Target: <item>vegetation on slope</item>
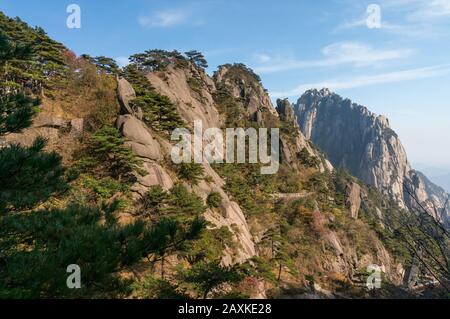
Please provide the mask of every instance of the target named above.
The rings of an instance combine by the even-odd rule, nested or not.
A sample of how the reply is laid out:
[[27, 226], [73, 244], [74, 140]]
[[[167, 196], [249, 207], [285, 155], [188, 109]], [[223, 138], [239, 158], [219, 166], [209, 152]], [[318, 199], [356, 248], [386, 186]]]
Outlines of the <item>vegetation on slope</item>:
[[[127, 297], [150, 298], [192, 298], [247, 297], [253, 292], [249, 288], [265, 281], [270, 298], [310, 291], [316, 282], [343, 296], [366, 296], [363, 288], [355, 288], [348, 268], [339, 273], [330, 271], [336, 259], [336, 248], [330, 244], [329, 236], [336, 236], [343, 247], [344, 260], [354, 252], [357, 258], [368, 256], [375, 259], [380, 240], [395, 260], [407, 265], [414, 259], [414, 250], [403, 242], [417, 243], [437, 255], [442, 247], [435, 244], [414, 217], [401, 210], [374, 190], [361, 185], [366, 195], [358, 221], [351, 218], [345, 203], [346, 185], [354, 179], [344, 172], [320, 172], [318, 159], [303, 149], [296, 156], [297, 171], [284, 162], [275, 176], [261, 175], [258, 165], [215, 165], [214, 169], [226, 180], [225, 190], [243, 209], [258, 243], [259, 256], [240, 265], [226, 267], [220, 263], [225, 251], [236, 245], [228, 228], [212, 229], [202, 217], [206, 209], [217, 210], [221, 202], [220, 193], [211, 193], [205, 201], [189, 190], [205, 177], [200, 165], [181, 165], [174, 171], [182, 182], [167, 191], [158, 186], [150, 188], [140, 203], [134, 203], [130, 189], [140, 171], [141, 162], [125, 144], [125, 140], [113, 125], [118, 112], [116, 75], [124, 76], [134, 87], [137, 97], [132, 103], [143, 110], [145, 122], [154, 130], [164, 133], [183, 125], [175, 104], [152, 87], [145, 76], [146, 72], [164, 72], [169, 64], [183, 69], [190, 63], [201, 70], [208, 65], [201, 53], [194, 51], [184, 53], [152, 50], [132, 56], [130, 65], [122, 69], [109, 57], [77, 56], [47, 36], [42, 29], [30, 27], [18, 19], [10, 19], [0, 14], [0, 131], [0, 138], [12, 133], [22, 132], [32, 125], [33, 117], [44, 109], [49, 112], [60, 112], [69, 118], [85, 118], [87, 125], [79, 142], [66, 147], [66, 152], [59, 154], [39, 138], [31, 146], [9, 145], [0, 149], [0, 171], [5, 172], [0, 179], [0, 297], [11, 298], [107, 298]], [[243, 112], [241, 100], [234, 98], [227, 87], [218, 87], [214, 97], [227, 127], [259, 127], [257, 123]], [[234, 65], [229, 76], [235, 80], [242, 78], [256, 89], [261, 79], [244, 65]], [[263, 125], [280, 128], [284, 139], [291, 143], [294, 127], [266, 113]], [[82, 270], [82, 289], [69, 289], [66, 284], [68, 265], [78, 264]], [[352, 269], [355, 276], [367, 276], [366, 269]], [[381, 224], [377, 209], [381, 209], [385, 220]], [[446, 260], [439, 257], [436, 267]], [[282, 195], [294, 195], [287, 199]]]
[[[174, 255], [180, 255], [196, 267], [212, 265], [220, 259], [224, 247], [218, 244], [230, 237], [225, 230], [207, 230], [202, 215], [205, 208], [203, 202], [180, 185], [174, 187], [168, 196], [164, 214], [155, 215], [150, 205], [147, 212], [126, 223], [121, 222], [122, 213], [131, 211], [131, 198], [128, 190], [134, 179], [134, 172], [139, 172], [139, 162], [130, 150], [124, 146], [124, 140], [112, 125], [118, 111], [115, 93], [116, 84], [114, 76], [117, 70], [111, 59], [103, 57], [93, 58], [86, 56], [79, 57], [47, 37], [42, 29], [30, 27], [18, 19], [10, 19], [0, 14], [1, 30], [6, 30], [0, 36], [0, 76], [2, 81], [0, 101], [1, 115], [1, 134], [20, 133], [32, 124], [34, 116], [42, 106], [51, 112], [56, 106], [70, 117], [77, 116], [87, 119], [88, 125], [81, 142], [66, 150], [71, 154], [62, 154], [68, 164], [63, 168], [61, 155], [45, 150], [45, 140], [38, 138], [30, 148], [15, 144], [0, 148], [0, 167], [9, 174], [2, 174], [0, 193], [0, 222], [2, 230], [0, 237], [0, 296], [5, 298], [124, 297], [132, 294], [138, 279], [130, 275], [138, 264], [147, 264], [147, 269], [159, 264], [162, 281], [166, 280], [164, 261]], [[234, 270], [215, 265], [213, 269], [223, 271], [224, 277], [215, 283], [202, 283], [210, 278], [199, 278], [195, 272], [180, 272], [180, 279], [199, 289], [203, 298], [218, 284], [234, 280]], [[82, 272], [81, 289], [70, 289], [66, 284], [69, 265], [79, 265]], [[160, 99], [154, 92], [152, 98]], [[159, 124], [169, 123], [159, 119]], [[170, 104], [170, 111], [176, 109]]]

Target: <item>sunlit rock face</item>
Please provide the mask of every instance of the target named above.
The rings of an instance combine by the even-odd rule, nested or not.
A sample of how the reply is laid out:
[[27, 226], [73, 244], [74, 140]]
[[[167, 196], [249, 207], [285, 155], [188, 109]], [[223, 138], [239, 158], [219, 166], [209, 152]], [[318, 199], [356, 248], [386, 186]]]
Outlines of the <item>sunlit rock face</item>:
[[[336, 168], [344, 168], [366, 183], [372, 185], [398, 203], [401, 207], [414, 206], [418, 205], [404, 189], [405, 184], [413, 194], [428, 210], [431, 215], [438, 219], [447, 219], [441, 217], [442, 210], [445, 210], [443, 216], [448, 216], [445, 206], [446, 192], [439, 191], [439, 187], [433, 187], [423, 174], [419, 174], [411, 168], [404, 148], [398, 136], [391, 128], [388, 119], [383, 116], [379, 116], [369, 111], [366, 107], [353, 103], [350, 99], [345, 99], [327, 89], [319, 90], [309, 90], [302, 95], [294, 106], [294, 111], [301, 129], [307, 139], [309, 139], [323, 151]], [[436, 206], [438, 212], [434, 211]]]

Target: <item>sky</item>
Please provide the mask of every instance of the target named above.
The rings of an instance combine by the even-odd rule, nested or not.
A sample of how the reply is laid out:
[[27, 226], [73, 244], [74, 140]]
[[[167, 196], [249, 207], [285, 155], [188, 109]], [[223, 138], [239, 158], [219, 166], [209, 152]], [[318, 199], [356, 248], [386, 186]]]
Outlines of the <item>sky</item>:
[[[209, 63], [208, 73], [212, 73], [221, 64], [238, 62], [247, 64], [260, 75], [272, 98], [288, 98], [294, 103], [306, 89], [327, 87], [339, 94], [367, 107], [374, 112], [389, 117], [392, 128], [398, 133], [411, 162], [421, 167], [435, 167], [450, 173], [450, 0], [281, 0], [277, 1], [261, 0], [129, 0], [125, 1], [113, 0], [0, 0], [0, 10], [10, 16], [18, 16], [29, 24], [43, 27], [51, 37], [61, 42], [78, 54], [103, 55], [112, 57], [122, 64], [127, 63], [127, 56], [153, 48], [184, 51], [196, 49], [204, 53]], [[77, 4], [81, 10], [81, 28], [68, 28], [66, 22], [69, 15], [66, 8], [71, 4]]]

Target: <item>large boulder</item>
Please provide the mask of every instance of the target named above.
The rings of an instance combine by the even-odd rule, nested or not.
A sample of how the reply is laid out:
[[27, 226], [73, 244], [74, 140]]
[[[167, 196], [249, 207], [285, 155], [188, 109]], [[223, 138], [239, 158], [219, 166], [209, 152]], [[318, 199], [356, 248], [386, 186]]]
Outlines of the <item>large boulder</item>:
[[115, 124], [122, 134], [127, 140], [127, 144], [132, 148], [136, 155], [141, 157], [146, 158], [153, 160], [158, 160], [162, 159], [161, 149], [159, 144], [153, 137], [150, 131], [146, 125], [141, 121], [135, 117], [131, 115], [120, 115]]
[[42, 137], [47, 140], [47, 145], [51, 146], [58, 143], [60, 139], [59, 129], [51, 127], [38, 127], [36, 128], [32, 127], [27, 129], [20, 133], [14, 133], [6, 135], [7, 136], [2, 137], [1, 142], [2, 145], [15, 144], [19, 144], [25, 147], [31, 146], [38, 137]]
[[169, 66], [163, 77], [157, 72], [152, 72], [146, 75], [148, 79], [157, 92], [168, 97], [171, 101], [177, 105], [177, 109], [182, 119], [186, 122], [188, 126], [192, 126], [194, 121], [198, 120], [202, 121], [204, 129], [210, 128], [221, 127], [221, 118], [217, 109], [212, 95], [215, 90], [214, 84], [206, 73], [199, 71], [196, 67], [182, 68], [177, 68]]
[[126, 79], [122, 78], [117, 79], [118, 84], [117, 91], [119, 103], [121, 108], [120, 111], [121, 114], [128, 114], [133, 115], [140, 119], [144, 118], [143, 117], [143, 111], [139, 108], [133, 108], [131, 101], [136, 99], [136, 94], [132, 86]]

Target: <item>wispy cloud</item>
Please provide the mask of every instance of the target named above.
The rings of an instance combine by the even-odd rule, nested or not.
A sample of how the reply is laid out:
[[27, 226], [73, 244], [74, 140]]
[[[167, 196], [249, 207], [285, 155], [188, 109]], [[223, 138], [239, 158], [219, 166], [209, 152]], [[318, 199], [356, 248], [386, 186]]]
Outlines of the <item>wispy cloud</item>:
[[260, 64], [254, 68], [257, 73], [271, 73], [305, 68], [322, 67], [328, 67], [348, 64], [356, 67], [376, 65], [386, 61], [405, 58], [415, 53], [410, 49], [376, 49], [368, 45], [356, 42], [341, 42], [332, 44], [322, 49], [322, 59], [314, 60], [305, 60], [289, 59], [282, 57], [272, 57], [265, 55], [260, 55], [256, 58]]
[[[408, 25], [394, 24], [386, 20], [382, 20], [380, 24], [380, 28], [375, 29], [403, 36], [414, 37], [418, 37], [430, 34], [430, 27], [421, 25]], [[332, 31], [339, 32], [351, 29], [362, 28], [367, 28], [366, 17], [348, 21], [346, 21], [338, 26]]]
[[[433, 35], [437, 32], [433, 27], [442, 21], [442, 18], [446, 18], [450, 17], [450, 0], [379, 0], [382, 11], [382, 21], [379, 30], [403, 36], [418, 37]], [[368, 15], [362, 15], [351, 20], [346, 20], [335, 28], [333, 32], [338, 32], [356, 28], [367, 28], [366, 21]], [[387, 13], [394, 14], [395, 18], [395, 23], [386, 18]]]
[[269, 62], [272, 58], [270, 55], [266, 54], [261, 54], [259, 53], [254, 55], [255, 60], [259, 63], [265, 63]]
[[411, 20], [428, 21], [450, 16], [450, 0], [426, 0], [422, 1], [419, 1], [418, 6], [415, 10], [408, 15], [408, 18]]
[[283, 92], [272, 92], [271, 96], [276, 98], [283, 97], [290, 97], [299, 96], [309, 89], [316, 88], [329, 88], [333, 90], [345, 89], [349, 89], [374, 85], [407, 81], [450, 75], [450, 64], [446, 64], [444, 65], [439, 65], [428, 67], [405, 70], [380, 74], [354, 77], [345, 79], [335, 79], [314, 83], [302, 84], [291, 90]]
[[161, 11], [154, 13], [150, 15], [143, 15], [139, 16], [138, 21], [141, 26], [148, 28], [166, 28], [184, 24], [190, 22], [191, 13], [189, 10], [179, 9], [170, 9], [172, 10]]

